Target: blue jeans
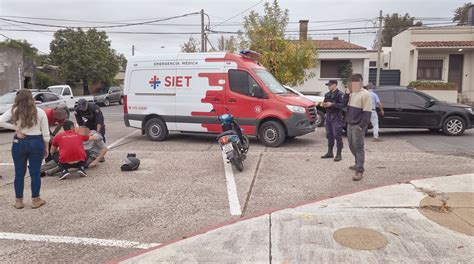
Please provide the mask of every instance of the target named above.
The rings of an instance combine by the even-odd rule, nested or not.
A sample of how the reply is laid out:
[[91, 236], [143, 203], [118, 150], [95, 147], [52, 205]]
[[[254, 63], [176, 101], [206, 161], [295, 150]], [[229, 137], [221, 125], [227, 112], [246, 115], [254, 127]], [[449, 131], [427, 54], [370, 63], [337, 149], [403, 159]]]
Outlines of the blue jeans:
[[15, 176], [14, 185], [16, 198], [22, 198], [24, 189], [24, 181], [28, 161], [29, 167], [28, 165], [31, 179], [32, 198], [36, 198], [40, 196], [41, 180], [40, 171], [44, 153], [44, 143], [42, 135], [37, 136], [27, 136], [23, 139], [17, 139], [15, 136], [12, 147], [12, 153], [15, 169]]

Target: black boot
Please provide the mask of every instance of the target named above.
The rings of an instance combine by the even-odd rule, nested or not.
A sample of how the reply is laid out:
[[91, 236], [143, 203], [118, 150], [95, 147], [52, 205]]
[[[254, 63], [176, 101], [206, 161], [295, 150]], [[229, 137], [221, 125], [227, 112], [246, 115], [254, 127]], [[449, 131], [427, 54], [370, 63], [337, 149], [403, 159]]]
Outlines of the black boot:
[[335, 162], [341, 161], [342, 159], [342, 154], [341, 156], [342, 149], [338, 148], [337, 151], [336, 157], [334, 159]]
[[328, 152], [324, 155], [320, 157], [323, 159], [333, 158], [334, 157], [333, 152], [333, 146], [328, 146]]

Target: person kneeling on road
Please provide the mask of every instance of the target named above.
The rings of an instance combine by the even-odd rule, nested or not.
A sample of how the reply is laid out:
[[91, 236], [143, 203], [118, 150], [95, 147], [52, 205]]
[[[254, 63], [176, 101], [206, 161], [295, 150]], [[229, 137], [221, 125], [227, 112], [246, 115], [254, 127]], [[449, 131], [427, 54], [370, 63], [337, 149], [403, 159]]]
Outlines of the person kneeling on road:
[[107, 145], [104, 142], [101, 135], [94, 130], [91, 130], [89, 134], [90, 137], [97, 137], [100, 139], [96, 141], [85, 141], [83, 144], [87, 155], [87, 159], [85, 163], [85, 167], [87, 168], [91, 168], [97, 166], [99, 163], [104, 161], [105, 154], [107, 153], [108, 149]]
[[[97, 141], [100, 138], [96, 137], [90, 137], [88, 130], [86, 135], [81, 135], [75, 131], [74, 123], [72, 121], [66, 120], [63, 125], [64, 132], [60, 133], [54, 137], [53, 142], [52, 152], [54, 153], [59, 150], [59, 157], [57, 162], [62, 172], [62, 174], [59, 179], [62, 180], [70, 175], [69, 169], [74, 168], [78, 169], [78, 173], [83, 177], [87, 176], [84, 166], [86, 159], [86, 155], [83, 144], [84, 141], [93, 140]], [[85, 130], [85, 128], [81, 128]]]
[[[86, 152], [86, 160], [83, 168], [91, 168], [96, 166], [103, 161], [106, 153], [107, 153], [108, 149], [106, 145], [103, 141], [101, 135], [92, 129], [88, 135], [94, 138], [96, 137], [100, 139], [96, 141], [91, 141], [91, 140], [83, 142], [83, 145]], [[61, 168], [58, 166], [59, 162], [59, 153], [55, 152], [52, 156], [53, 160], [46, 162], [41, 168], [41, 177], [47, 176], [53, 176], [59, 172], [61, 172]]]

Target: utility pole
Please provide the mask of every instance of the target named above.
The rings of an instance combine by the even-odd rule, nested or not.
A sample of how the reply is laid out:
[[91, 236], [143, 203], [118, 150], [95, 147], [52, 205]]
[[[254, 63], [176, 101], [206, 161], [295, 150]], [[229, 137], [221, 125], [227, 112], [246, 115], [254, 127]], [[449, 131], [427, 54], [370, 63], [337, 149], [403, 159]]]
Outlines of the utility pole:
[[22, 65], [21, 62], [18, 68], [18, 77], [19, 85], [19, 89], [22, 89], [22, 73], [21, 75], [22, 71]]
[[383, 22], [382, 10], [380, 10], [379, 19], [379, 27], [377, 37], [378, 38], [377, 43], [377, 65], [376, 80], [376, 87], [379, 87], [380, 85], [380, 73], [381, 67], [380, 69], [381, 61], [381, 57], [382, 39], [382, 20]]
[[132, 56], [134, 56], [135, 52], [135, 47], [136, 46], [132, 45]]
[[204, 15], [204, 9], [201, 9], [201, 52], [206, 52], [206, 39], [205, 32]]
[[351, 30], [349, 30], [348, 33], [348, 42], [351, 43]]

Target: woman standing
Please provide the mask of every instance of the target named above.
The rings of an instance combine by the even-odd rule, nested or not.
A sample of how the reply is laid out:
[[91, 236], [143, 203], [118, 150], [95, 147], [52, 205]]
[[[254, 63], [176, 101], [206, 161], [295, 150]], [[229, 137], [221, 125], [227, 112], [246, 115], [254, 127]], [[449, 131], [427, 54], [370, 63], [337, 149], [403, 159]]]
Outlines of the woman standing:
[[41, 165], [43, 158], [48, 156], [48, 144], [50, 139], [48, 121], [46, 114], [42, 109], [36, 107], [36, 103], [30, 91], [26, 89], [21, 89], [17, 94], [12, 108], [6, 111], [0, 118], [0, 127], [11, 129], [16, 131], [13, 141], [12, 148], [12, 153], [15, 169], [15, 176], [14, 185], [16, 197], [15, 208], [20, 209], [24, 207], [23, 202], [24, 180], [28, 163], [31, 180], [32, 200], [31, 208], [38, 208], [45, 204], [45, 201], [40, 198], [41, 179], [40, 174]]

